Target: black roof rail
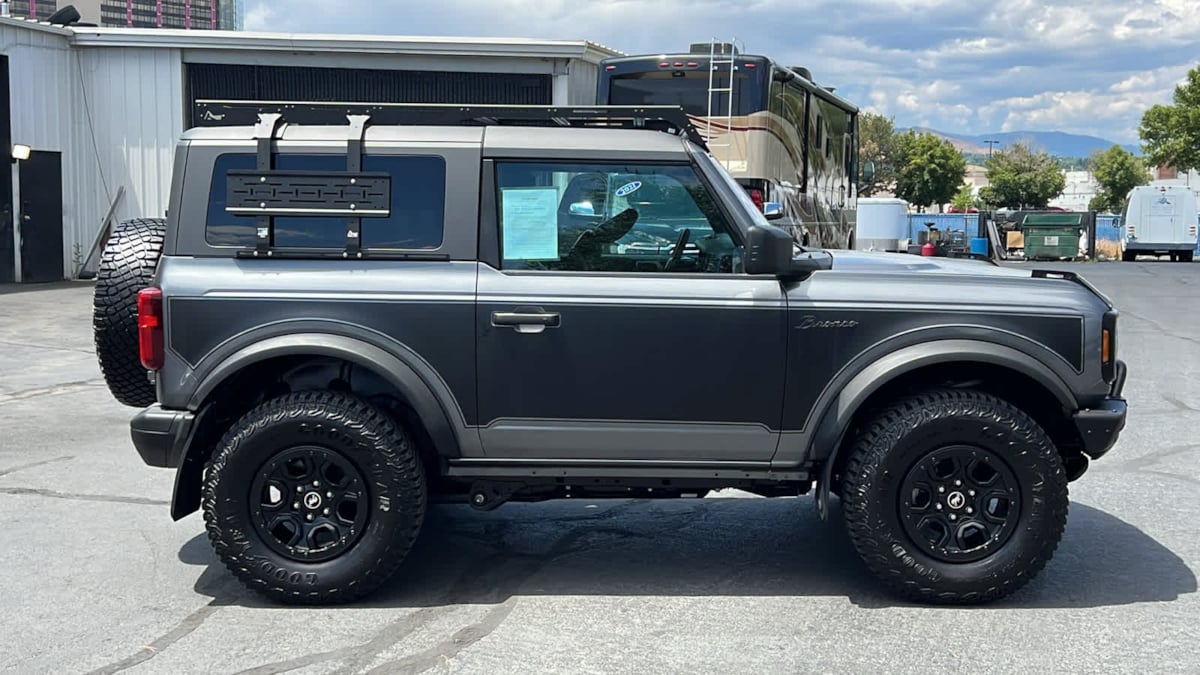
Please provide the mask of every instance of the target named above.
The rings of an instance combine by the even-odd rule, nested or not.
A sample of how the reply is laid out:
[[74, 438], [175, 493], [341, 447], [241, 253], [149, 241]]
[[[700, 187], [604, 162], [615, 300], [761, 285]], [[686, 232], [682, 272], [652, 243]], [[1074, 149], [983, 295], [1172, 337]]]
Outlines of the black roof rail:
[[542, 106], [481, 104], [374, 103], [197, 99], [193, 113], [194, 126], [256, 126], [261, 115], [279, 114], [283, 123], [305, 125], [343, 125], [352, 116], [366, 116], [368, 125], [424, 125], [491, 126], [497, 125], [649, 129], [685, 136], [694, 143], [707, 150], [705, 139], [693, 125], [682, 107], [665, 105], [653, 106], [612, 105], [594, 106]]

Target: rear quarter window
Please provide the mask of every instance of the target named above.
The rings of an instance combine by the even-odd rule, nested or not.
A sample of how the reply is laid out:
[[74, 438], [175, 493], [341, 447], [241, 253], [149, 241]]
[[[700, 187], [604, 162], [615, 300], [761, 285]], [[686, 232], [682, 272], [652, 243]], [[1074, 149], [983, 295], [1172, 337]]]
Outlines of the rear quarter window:
[[[388, 217], [363, 217], [361, 223], [361, 244], [364, 249], [438, 249], [443, 241], [445, 201], [445, 162], [441, 156], [367, 155], [363, 156], [363, 170], [386, 172], [391, 176], [391, 211]], [[211, 246], [250, 247], [256, 243], [256, 217], [230, 214], [226, 210], [226, 178], [229, 170], [253, 170], [257, 164], [253, 153], [227, 153], [219, 156], [214, 164], [206, 219], [205, 240]], [[279, 248], [344, 248], [346, 241], [347, 219], [339, 216], [277, 216], [274, 220], [274, 247]], [[275, 158], [275, 169], [286, 170], [341, 171], [346, 167], [346, 155], [278, 154]]]

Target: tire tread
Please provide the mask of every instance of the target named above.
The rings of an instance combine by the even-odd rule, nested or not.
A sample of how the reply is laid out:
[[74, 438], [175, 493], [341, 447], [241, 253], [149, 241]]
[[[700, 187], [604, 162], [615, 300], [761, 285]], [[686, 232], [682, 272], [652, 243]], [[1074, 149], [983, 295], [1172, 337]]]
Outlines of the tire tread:
[[[971, 604], [991, 602], [1012, 593], [1038, 574], [1050, 560], [1057, 546], [1067, 518], [1067, 480], [1057, 449], [1034, 420], [1007, 401], [976, 390], [947, 389], [927, 391], [899, 400], [880, 411], [855, 440], [844, 474], [844, 519], [852, 543], [870, 570], [891, 589], [905, 599], [931, 604]], [[913, 573], [913, 566], [922, 564], [911, 560], [897, 562], [896, 547], [888, 530], [875, 522], [866, 498], [873, 477], [882, 475], [890, 451], [906, 432], [936, 419], [962, 415], [985, 418], [1027, 442], [1036, 462], [1053, 468], [1043, 477], [1051, 483], [1049, 493], [1062, 499], [1046, 499], [1046, 527], [1051, 536], [1044, 537], [1038, 550], [1023, 560], [1021, 568], [967, 591], [948, 591], [928, 582], [928, 574]]]
[[[409, 552], [421, 529], [428, 497], [421, 461], [408, 436], [388, 415], [358, 397], [331, 391], [306, 391], [286, 395], [270, 400], [247, 413], [227, 432], [206, 468], [202, 494], [202, 507], [208, 536], [225, 567], [248, 587], [278, 601], [294, 604], [337, 604], [351, 602], [372, 592], [394, 574]], [[275, 422], [300, 414], [325, 418], [344, 426], [373, 443], [375, 451], [385, 453], [388, 464], [404, 476], [412, 477], [415, 490], [405, 490], [389, 495], [393, 509], [410, 509], [412, 528], [406, 532], [392, 532], [373, 564], [361, 573], [354, 582], [345, 586], [304, 593], [276, 584], [255, 573], [251, 567], [252, 559], [246, 555], [246, 535], [226, 531], [216, 516], [216, 490], [219, 482], [228, 478], [225, 466], [245, 439]]]
[[155, 402], [157, 394], [140, 360], [137, 321], [137, 293], [152, 282], [162, 253], [167, 221], [160, 218], [139, 218], [120, 222], [114, 229], [102, 252], [96, 276], [93, 304], [93, 335], [95, 349], [103, 377], [111, 393], [123, 405], [145, 407]]

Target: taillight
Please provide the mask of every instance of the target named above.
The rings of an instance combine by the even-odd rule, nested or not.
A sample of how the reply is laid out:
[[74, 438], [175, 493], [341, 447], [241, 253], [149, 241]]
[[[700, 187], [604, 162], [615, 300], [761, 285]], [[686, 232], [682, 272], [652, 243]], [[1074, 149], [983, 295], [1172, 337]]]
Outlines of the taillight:
[[760, 212], [764, 212], [764, 200], [762, 191], [758, 189], [749, 189], [748, 192], [749, 196]]
[[162, 294], [161, 289], [152, 287], [140, 290], [137, 299], [139, 350], [141, 363], [146, 369], [154, 371], [158, 370], [162, 367], [164, 359], [163, 321], [162, 306]]
[[1116, 338], [1116, 326], [1118, 314], [1114, 309], [1106, 313], [1102, 316], [1100, 353], [1101, 361], [1101, 375], [1105, 382], [1112, 382], [1116, 374], [1116, 353], [1117, 349]]

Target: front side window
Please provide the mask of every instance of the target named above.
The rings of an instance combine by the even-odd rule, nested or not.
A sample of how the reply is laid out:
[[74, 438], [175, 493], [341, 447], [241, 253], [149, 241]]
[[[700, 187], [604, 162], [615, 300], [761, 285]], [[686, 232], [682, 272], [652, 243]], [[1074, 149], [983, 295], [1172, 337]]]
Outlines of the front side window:
[[602, 164], [542, 162], [498, 162], [497, 167], [498, 207], [502, 268], [510, 270], [727, 273], [740, 272], [741, 254], [730, 235], [728, 222], [710, 192], [691, 165]]

